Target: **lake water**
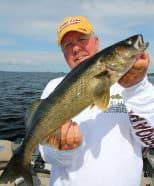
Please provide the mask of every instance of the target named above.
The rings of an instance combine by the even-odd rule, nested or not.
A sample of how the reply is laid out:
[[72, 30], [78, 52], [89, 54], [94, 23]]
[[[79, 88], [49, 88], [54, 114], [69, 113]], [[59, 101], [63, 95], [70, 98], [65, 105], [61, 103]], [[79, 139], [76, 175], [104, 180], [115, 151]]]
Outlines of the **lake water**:
[[27, 108], [33, 100], [40, 98], [43, 89], [48, 82], [50, 80], [57, 77], [62, 76], [65, 74], [63, 73], [41, 73], [21, 72], [0, 72], [0, 126], [0, 139], [17, 140], [15, 139], [24, 137], [25, 133], [25, 125], [24, 121], [25, 113]]

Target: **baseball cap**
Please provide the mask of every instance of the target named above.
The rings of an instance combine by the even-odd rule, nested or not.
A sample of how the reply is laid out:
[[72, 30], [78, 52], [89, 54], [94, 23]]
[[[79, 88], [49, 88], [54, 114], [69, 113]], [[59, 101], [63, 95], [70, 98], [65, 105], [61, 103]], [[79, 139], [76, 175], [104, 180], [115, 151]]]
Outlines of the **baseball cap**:
[[59, 25], [58, 24], [57, 30], [58, 44], [59, 46], [65, 34], [71, 31], [75, 31], [80, 32], [84, 34], [89, 34], [93, 32], [94, 32], [93, 27], [91, 24], [85, 17], [81, 16], [68, 16], [70, 17], [65, 17]]

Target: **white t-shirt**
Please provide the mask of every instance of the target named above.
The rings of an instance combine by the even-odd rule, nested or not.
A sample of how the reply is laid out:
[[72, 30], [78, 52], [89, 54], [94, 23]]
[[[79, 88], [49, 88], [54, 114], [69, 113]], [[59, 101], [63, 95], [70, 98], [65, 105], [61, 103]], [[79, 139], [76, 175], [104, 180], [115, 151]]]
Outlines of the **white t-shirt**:
[[[40, 145], [39, 148], [42, 156], [45, 161], [52, 164], [50, 186], [139, 186], [142, 170], [143, 163], [142, 162], [142, 146], [152, 146], [154, 119], [154, 88], [146, 79], [131, 88], [123, 89], [120, 85], [116, 84], [111, 87], [111, 92], [110, 105], [107, 111], [104, 112], [95, 106], [91, 110], [90, 106], [72, 119], [78, 123], [83, 134], [84, 138], [82, 145], [77, 148], [72, 150], [62, 151], [58, 150], [51, 146], [45, 145]], [[44, 99], [49, 96], [56, 86], [60, 83], [63, 78], [59, 78], [50, 81], [44, 90], [41, 99]], [[124, 98], [125, 106], [122, 98]], [[129, 111], [129, 117], [127, 116]]]

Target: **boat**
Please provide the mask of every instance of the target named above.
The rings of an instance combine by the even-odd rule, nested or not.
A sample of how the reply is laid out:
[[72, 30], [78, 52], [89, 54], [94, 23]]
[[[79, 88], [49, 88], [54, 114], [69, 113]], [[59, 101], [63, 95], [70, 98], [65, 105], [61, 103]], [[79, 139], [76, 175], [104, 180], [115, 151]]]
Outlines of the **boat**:
[[[32, 161], [31, 163], [34, 169], [35, 173], [33, 176], [34, 186], [47, 186], [49, 185], [50, 173], [50, 169], [52, 175], [52, 169], [51, 165], [44, 162], [38, 150], [39, 149], [36, 149], [32, 157]], [[150, 149], [152, 150], [149, 150], [144, 154], [143, 159], [144, 164], [143, 169], [142, 178], [140, 186], [154, 186], [154, 149]], [[0, 140], [0, 174], [1, 174], [9, 161], [13, 154], [14, 150], [20, 146], [20, 143], [16, 143], [12, 141], [6, 140]], [[23, 178], [17, 178], [13, 183], [1, 184], [0, 185], [1, 186], [26, 186], [26, 185]]]

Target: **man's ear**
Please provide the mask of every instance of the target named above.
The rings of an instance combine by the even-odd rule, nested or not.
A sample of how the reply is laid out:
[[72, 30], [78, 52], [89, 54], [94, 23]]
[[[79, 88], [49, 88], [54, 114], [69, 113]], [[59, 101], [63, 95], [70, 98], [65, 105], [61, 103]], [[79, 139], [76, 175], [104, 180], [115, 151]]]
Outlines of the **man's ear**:
[[100, 48], [100, 44], [99, 39], [96, 35], [95, 37], [96, 48], [96, 52], [98, 52]]

